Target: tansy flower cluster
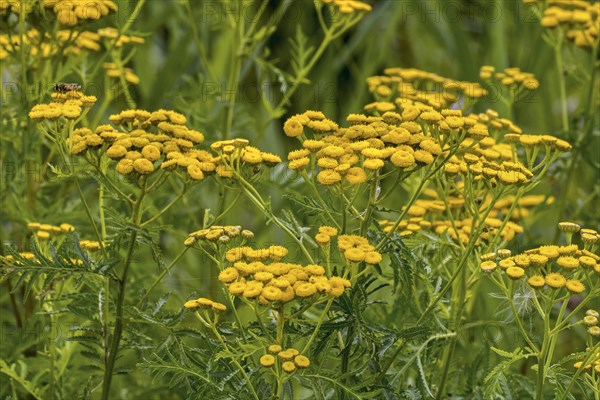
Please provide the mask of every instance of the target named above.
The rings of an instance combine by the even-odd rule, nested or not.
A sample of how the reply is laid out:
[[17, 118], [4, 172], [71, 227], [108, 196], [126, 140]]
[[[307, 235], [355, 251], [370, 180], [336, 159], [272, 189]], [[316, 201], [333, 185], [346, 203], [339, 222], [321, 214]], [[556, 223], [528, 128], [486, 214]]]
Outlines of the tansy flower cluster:
[[380, 263], [382, 260], [381, 254], [376, 250], [374, 246], [370, 244], [366, 238], [356, 235], [340, 235], [338, 238], [338, 248], [342, 256], [350, 263], [355, 263], [364, 262], [372, 265]]
[[[437, 156], [442, 153], [442, 148], [437, 139], [426, 134], [418, 123], [411, 121], [403, 121], [399, 115], [386, 114], [382, 117], [369, 117], [362, 114], [350, 114], [347, 119], [350, 125], [348, 128], [339, 128], [336, 123], [326, 118], [320, 111], [308, 111], [303, 114], [295, 115], [286, 121], [284, 128], [286, 135], [299, 138], [304, 148], [288, 153], [289, 169], [302, 171], [308, 167], [313, 168], [318, 167], [317, 181], [322, 185], [331, 186], [342, 182], [351, 185], [360, 185], [368, 179], [368, 175], [381, 169], [387, 164], [408, 173], [421, 166], [432, 164]], [[303, 129], [309, 128], [313, 133], [312, 138], [308, 138]]]
[[[593, 370], [596, 374], [600, 374], [600, 351], [595, 351], [595, 352], [589, 361], [583, 366], [583, 361], [579, 361], [574, 363], [573, 367], [577, 369], [582, 368], [588, 373], [592, 373]], [[580, 358], [588, 358], [591, 353], [592, 348], [587, 348], [585, 354]], [[596, 335], [600, 334], [600, 327]]]
[[[462, 192], [455, 195], [446, 195], [445, 200], [441, 200], [435, 190], [429, 189], [424, 191], [424, 196], [428, 198], [417, 199], [413, 205], [406, 210], [406, 217], [398, 225], [396, 229], [400, 236], [409, 236], [421, 231], [430, 231], [440, 235], [447, 234], [454, 240], [459, 240], [464, 243], [468, 242], [472, 231], [473, 221], [468, 210], [465, 206], [465, 199]], [[505, 196], [491, 204], [492, 198], [489, 194], [480, 202], [479, 207], [482, 212], [492, 206], [492, 210], [487, 218], [483, 222], [485, 228], [478, 239], [486, 241], [494, 238], [499, 234], [503, 240], [510, 241], [518, 234], [523, 232], [522, 226], [515, 222], [529, 215], [530, 209], [542, 203], [551, 204], [554, 199], [541, 195], [534, 195], [524, 196], [517, 200], [513, 195]], [[395, 222], [382, 219], [379, 223], [385, 233], [390, 232]], [[511, 221], [503, 222], [504, 218], [508, 215], [511, 207], [516, 201], [517, 205], [510, 214]], [[456, 188], [462, 188], [461, 181]], [[454, 216], [450, 219], [448, 213]]]
[[[54, 225], [46, 223], [34, 222], [27, 223], [27, 228], [40, 240], [44, 241], [52, 239], [59, 239], [59, 242], [65, 239], [65, 235], [69, 233], [75, 232], [75, 227], [68, 223], [62, 223], [58, 225]], [[24, 264], [20, 259], [24, 259], [36, 264], [40, 262], [33, 252], [28, 252], [26, 251], [17, 253], [18, 257], [16, 259], [14, 256], [10, 255], [0, 257], [0, 261], [9, 266], [19, 266]], [[77, 243], [82, 250], [93, 251], [99, 250], [101, 248], [99, 242], [87, 240], [81, 240]], [[62, 260], [68, 263], [80, 266], [83, 265], [83, 261], [78, 258], [64, 258], [63, 256]]]
[[363, 14], [372, 10], [372, 7], [367, 3], [361, 1], [355, 0], [320, 0], [322, 3], [330, 5], [338, 10], [342, 14], [348, 14], [359, 13]]
[[[39, 261], [36, 257], [34, 253], [30, 252], [19, 252], [17, 259], [11, 255], [4, 256], [0, 256], [0, 264], [6, 265], [8, 267], [16, 267], [24, 265], [22, 261], [18, 259], [21, 258], [26, 260], [39, 266]], [[77, 266], [83, 266], [83, 260], [76, 258], [64, 258], [63, 256], [62, 261]]]
[[564, 0], [560, 1], [524, 0], [525, 3], [533, 4], [543, 9], [543, 13], [539, 23], [543, 26], [552, 29], [563, 29], [566, 33], [566, 37], [572, 41], [576, 46], [584, 48], [592, 48], [598, 40], [598, 32], [600, 25], [600, 3], [596, 2], [582, 1], [568, 1]]
[[203, 229], [190, 233], [184, 242], [185, 246], [193, 246], [198, 241], [222, 243], [228, 243], [235, 238], [250, 239], [255, 235], [252, 231], [244, 229], [240, 226], [226, 226], [214, 225], [209, 228]]
[[589, 250], [595, 248], [595, 243], [599, 240], [598, 233], [592, 230], [584, 229], [582, 233], [594, 238], [594, 243], [586, 243], [583, 249], [576, 244], [568, 244], [563, 246], [555, 245], [547, 245], [534, 248], [513, 256], [506, 250], [488, 254], [482, 256], [481, 268], [483, 272], [490, 273], [496, 270], [498, 266], [508, 278], [515, 280], [526, 278], [529, 286], [534, 289], [539, 290], [546, 288], [550, 290], [558, 290], [565, 288], [572, 294], [581, 294], [587, 289], [582, 279], [596, 275], [596, 280], [600, 271], [600, 256]]
[[[142, 37], [133, 35], [125, 35], [121, 33], [117, 29], [109, 27], [98, 29], [97, 34], [101, 37], [105, 38], [110, 39], [110, 43], [115, 47], [121, 47], [125, 44], [130, 44], [137, 45], [144, 44], [146, 40]], [[116, 39], [116, 41], [113, 40]]]
[[600, 314], [595, 310], [590, 309], [586, 311], [586, 315], [582, 320], [583, 324], [588, 328], [588, 332], [590, 335], [595, 337], [600, 336], [600, 322], [599, 324]]
[[[112, 40], [118, 38], [115, 43], [105, 43], [105, 47], [113, 46], [120, 47], [126, 44], [139, 45], [145, 42], [144, 38], [137, 36], [119, 35], [119, 31], [113, 28], [100, 28], [97, 32], [87, 31], [76, 32], [66, 29], [59, 30], [55, 33], [51, 34], [47, 32], [42, 35], [37, 29], [33, 28], [26, 31], [22, 38], [20, 34], [4, 34], [0, 35], [0, 60], [6, 59], [12, 54], [19, 54], [21, 46], [25, 46], [26, 50], [33, 58], [37, 57], [46, 58], [56, 55], [67, 56], [76, 56], [82, 53], [82, 51], [91, 51], [98, 52], [101, 48], [102, 38], [106, 38]], [[114, 76], [114, 68], [108, 68], [114, 64], [106, 63], [107, 74], [109, 77]]]
[[42, 122], [46, 120], [54, 121], [62, 117], [71, 120], [79, 118], [83, 112], [90, 109], [98, 99], [94, 96], [88, 96], [79, 91], [70, 91], [63, 93], [52, 93], [52, 97], [53, 101], [47, 104], [40, 104], [33, 106], [29, 114], [30, 118], [37, 122]]
[[[380, 103], [373, 106], [380, 112], [394, 111], [399, 104], [415, 102], [430, 106], [438, 110], [447, 108], [462, 97], [472, 101], [484, 96], [488, 93], [482, 86], [474, 82], [456, 81], [433, 73], [412, 68], [395, 68], [386, 68], [383, 76], [374, 76], [367, 78], [368, 89]], [[420, 88], [428, 88], [431, 90], [424, 90]]]
[[[6, 255], [8, 256], [0, 256], [0, 261], [4, 264], [8, 266], [16, 266], [23, 265], [23, 262], [17, 259], [11, 255]], [[34, 253], [30, 252], [19, 252], [18, 257], [32, 262], [34, 263], [38, 263], [39, 261], [36, 257]]]
[[62, 235], [66, 233], [74, 232], [75, 228], [71, 224], [63, 223], [57, 226], [44, 223], [32, 222], [27, 224], [28, 229], [34, 232], [38, 239], [45, 240], [49, 239], [53, 235]]
[[[463, 117], [459, 110], [442, 110], [440, 114], [446, 118], [439, 121], [440, 134], [444, 132], [445, 126], [442, 122], [446, 123], [450, 120], [453, 126], [461, 125], [464, 127], [471, 126], [467, 131], [472, 137], [466, 137], [460, 141], [458, 151], [450, 156], [446, 150], [440, 154], [448, 159], [443, 168], [445, 173], [451, 176], [457, 175], [474, 181], [485, 180], [492, 184], [500, 184], [507, 185], [525, 183], [532, 178], [539, 165], [543, 166], [555, 159], [563, 152], [571, 149], [571, 145], [567, 142], [550, 135], [540, 135], [520, 134], [521, 130], [507, 119], [499, 118], [497, 113], [492, 110], [479, 114], [473, 114]], [[532, 165], [540, 151], [547, 155], [538, 165]], [[520, 159], [524, 155], [519, 151], [521, 147], [525, 148], [525, 157], [529, 167], [526, 167]], [[487, 135], [491, 133], [498, 137], [502, 137], [502, 141]], [[440, 135], [440, 140], [445, 141], [445, 135]], [[406, 109], [414, 109], [412, 105]]]
[[106, 244], [107, 243], [101, 243], [97, 241], [87, 240], [80, 240], [79, 243], [80, 248], [84, 250], [91, 251], [91, 252], [100, 250], [104, 245], [105, 248]]
[[79, 128], [73, 132], [72, 154], [81, 154], [90, 149], [100, 150], [100, 154], [118, 161], [115, 167], [116, 171], [123, 175], [134, 173], [145, 175], [151, 174], [158, 169], [173, 171], [179, 168], [186, 172], [188, 177], [194, 180], [204, 180], [204, 174], [214, 172], [216, 167], [213, 161], [213, 156], [207, 151], [197, 149], [193, 147], [204, 140], [204, 135], [185, 126], [186, 120], [185, 116], [173, 111], [163, 109], [153, 112], [142, 110], [127, 110], [109, 117], [110, 121], [117, 125], [122, 131], [118, 131], [110, 125], [102, 125], [97, 127], [94, 132], [87, 128]]
[[[432, 135], [443, 143], [450, 143], [450, 138], [459, 139], [463, 152], [472, 153], [479, 156], [483, 156], [490, 161], [501, 159], [516, 162], [515, 155], [508, 157], [512, 150], [507, 144], [498, 142], [502, 139], [511, 144], [519, 143], [527, 148], [543, 149], [547, 152], [570, 150], [571, 146], [568, 142], [549, 135], [523, 135], [522, 129], [506, 118], [501, 118], [495, 110], [488, 110], [484, 113], [463, 115], [461, 110], [447, 108], [460, 98], [476, 99], [484, 95], [485, 89], [475, 86], [477, 96], [469, 96], [469, 92], [459, 93], [459, 97], [447, 93], [465, 84], [453, 84], [451, 80], [423, 71], [410, 69], [393, 68], [385, 70], [386, 76], [369, 77], [369, 89], [379, 101], [366, 105], [365, 109], [381, 114], [385, 120], [417, 122], [425, 132]], [[507, 70], [513, 78], [517, 78], [528, 85], [535, 86], [534, 77], [515, 68]], [[430, 82], [431, 91], [424, 93], [413, 88], [406, 92], [407, 82]], [[401, 94], [398, 98], [396, 92]]]
[[53, 37], [48, 33], [41, 35], [37, 29], [34, 28], [29, 30], [24, 34], [22, 40], [20, 34], [15, 34], [11, 35], [5, 34], [0, 35], [0, 60], [6, 59], [12, 54], [19, 54], [21, 46], [25, 46], [27, 52], [34, 58], [36, 57], [47, 58], [60, 53], [62, 55], [77, 55], [84, 51], [99, 51], [101, 47], [99, 41], [101, 36], [96, 33], [88, 31], [79, 32], [76, 34], [69, 30], [58, 30]]
[[[473, 218], [467, 218], [450, 220], [446, 218], [436, 219], [430, 221], [421, 217], [411, 217], [401, 221], [397, 228], [400, 236], [409, 236], [421, 231], [432, 231], [439, 235], [447, 234], [451, 239], [464, 243], [468, 243], [473, 229]], [[519, 225], [511, 221], [504, 223], [500, 218], [488, 217], [483, 222], [485, 229], [477, 239], [476, 244], [479, 244], [481, 240], [488, 241], [493, 239], [499, 235], [503, 240], [508, 241], [512, 240], [516, 234], [523, 233], [523, 228]], [[384, 232], [388, 232], [392, 229], [394, 222], [386, 220], [382, 220], [379, 222]], [[430, 204], [418, 202], [417, 207], [427, 207], [432, 208]]]
[[[209, 146], [216, 154], [214, 161], [217, 166], [216, 172], [220, 177], [227, 178], [234, 178], [234, 170], [242, 172], [251, 171], [252, 176], [257, 174], [257, 167], [264, 166], [270, 168], [282, 162], [281, 158], [274, 154], [268, 152], [264, 152], [255, 147], [249, 145], [248, 139], [237, 138], [228, 140], [214, 142]], [[241, 170], [243, 166], [252, 168]]]
[[267, 306], [274, 302], [286, 303], [298, 298], [311, 298], [315, 296], [327, 296], [340, 297], [351, 285], [350, 281], [340, 277], [327, 277], [325, 269], [321, 266], [312, 264], [304, 266], [294, 263], [289, 263], [280, 261], [289, 251], [283, 246], [270, 246], [269, 248], [255, 249], [246, 246], [231, 249], [226, 252], [226, 259], [234, 265], [223, 269], [217, 278], [225, 284], [232, 295], [239, 296], [249, 300], [257, 299], [260, 304]]
[[191, 300], [184, 303], [184, 307], [189, 310], [194, 311], [198, 309], [211, 309], [216, 312], [223, 312], [227, 310], [227, 308], [224, 304], [217, 302], [211, 300], [206, 298], [199, 298]]
[[117, 6], [114, 1], [106, 0], [42, 0], [44, 7], [51, 9], [56, 15], [58, 22], [63, 25], [74, 26], [81, 22], [88, 20], [97, 20], [113, 12], [117, 12]]
[[123, 76], [125, 80], [129, 83], [136, 85], [140, 83], [140, 79], [131, 68], [120, 68], [114, 63], [103, 63], [102, 66], [105, 70], [106, 74], [109, 78], [113, 78], [118, 79]]
[[333, 237], [334, 237], [338, 234], [338, 230], [336, 228], [328, 226], [322, 226], [318, 228], [318, 232], [315, 236], [315, 242], [321, 246], [323, 246], [328, 245]]
[[536, 90], [539, 86], [539, 82], [535, 77], [533, 73], [524, 72], [519, 69], [521, 68], [515, 67], [507, 68], [501, 72], [496, 72], [495, 67], [493, 66], [485, 65], [480, 68], [480, 78], [487, 82], [497, 81], [502, 85], [508, 87], [515, 87], [519, 89]]
[[262, 366], [268, 368], [274, 367], [278, 363], [280, 363], [281, 370], [287, 373], [294, 373], [299, 368], [301, 369], [310, 367], [310, 362], [309, 358], [301, 354], [297, 349], [293, 348], [283, 349], [279, 344], [274, 344], [267, 347], [267, 353], [261, 356], [259, 361]]
[[[569, 150], [572, 146], [567, 142], [550, 135], [532, 135], [522, 134], [522, 130], [508, 119], [499, 117], [497, 112], [489, 110], [484, 113], [463, 115], [461, 110], [441, 108], [449, 103], [422, 96], [405, 96], [396, 98], [393, 103], [389, 101], [380, 101], [366, 105], [366, 109], [382, 115], [383, 120], [400, 122], [400, 126], [410, 124], [418, 129], [417, 133], [424, 133], [426, 140], [432, 139], [438, 142], [441, 149], [435, 154], [445, 159], [444, 171], [448, 174], [466, 176], [475, 180], [487, 180], [493, 184], [497, 183], [507, 185], [524, 183], [533, 177], [536, 157], [541, 150], [547, 154], [538, 165], [546, 165], [558, 157], [561, 152]], [[372, 90], [378, 98], [385, 96], [391, 100], [393, 96], [392, 91], [378, 90], [379, 86], [373, 83]], [[430, 94], [436, 93], [444, 99], [448, 98], [444, 92], [444, 87], [438, 87], [437, 91], [433, 90]], [[401, 68], [397, 73], [408, 79], [417, 79]], [[396, 77], [397, 84], [401, 87], [404, 78]], [[518, 159], [524, 155], [527, 163], [527, 167]], [[445, 81], [433, 74], [432, 80]], [[519, 150], [519, 146], [525, 147], [525, 152]], [[534, 79], [526, 75], [523, 79]]]

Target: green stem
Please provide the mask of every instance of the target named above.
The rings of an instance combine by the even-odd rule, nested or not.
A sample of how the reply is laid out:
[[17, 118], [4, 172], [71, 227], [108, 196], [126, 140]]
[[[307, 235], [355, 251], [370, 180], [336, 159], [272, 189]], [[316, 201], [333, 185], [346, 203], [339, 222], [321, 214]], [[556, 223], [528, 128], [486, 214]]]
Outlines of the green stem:
[[170, 202], [162, 209], [159, 212], [149, 219], [143, 222], [140, 226], [143, 227], [157, 220], [183, 197], [187, 191], [187, 187], [184, 187], [180, 193]]
[[369, 225], [371, 221], [371, 217], [373, 210], [374, 206], [377, 201], [377, 192], [379, 188], [379, 177], [376, 171], [371, 182], [367, 207], [364, 214], [365, 216], [361, 224], [360, 234], [366, 237]]
[[138, 308], [142, 305], [152, 291], [161, 281], [169, 272], [172, 267], [180, 260], [190, 247], [185, 247], [171, 262], [161, 273], [155, 280], [138, 303]]
[[277, 326], [276, 343], [282, 346], [283, 346], [283, 337], [285, 320], [284, 315], [284, 310], [285, 304], [281, 303], [277, 310]]
[[237, 175], [241, 184], [245, 194], [260, 211], [271, 221], [272, 221], [294, 240], [299, 247], [300, 247], [310, 264], [314, 264], [314, 260], [300, 239], [284, 224], [271, 212], [266, 208], [265, 204], [266, 204], [258, 192], [250, 184], [245, 181], [241, 175]]
[[[127, 279], [133, 255], [138, 233], [137, 229], [133, 229], [130, 235], [129, 244], [124, 261], [123, 273], [121, 278], [118, 283], [120, 287], [116, 304], [116, 318], [112, 341], [110, 347], [104, 373], [104, 377], [102, 387], [102, 400], [108, 400], [110, 396], [110, 388], [115, 364], [124, 325], [123, 318]], [[140, 195], [134, 205], [132, 216], [132, 222], [139, 227], [142, 216], [142, 203], [146, 193], [145, 190], [146, 180], [142, 177], [141, 191]]]
[[304, 180], [311, 188], [322, 208], [322, 209], [326, 214], [329, 220], [339, 229], [341, 229], [341, 227], [334, 218], [329, 211], [329, 208], [323, 199], [318, 190], [315, 184], [309, 177], [305, 170], [301, 171], [301, 175]]
[[316, 337], [319, 331], [321, 326], [324, 321], [325, 317], [329, 311], [329, 310], [333, 303], [334, 298], [330, 298], [332, 299], [329, 299], [321, 315], [319, 318], [311, 336], [301, 352], [301, 354], [306, 354], [307, 351], [310, 346]]
[[542, 400], [543, 396], [543, 390], [545, 378], [545, 367], [547, 354], [550, 343], [551, 334], [550, 333], [550, 309], [552, 305], [552, 302], [550, 302], [550, 306], [547, 310], [546, 315], [544, 319], [544, 337], [542, 345], [540, 350], [538, 353], [538, 372], [536, 388], [536, 400]]

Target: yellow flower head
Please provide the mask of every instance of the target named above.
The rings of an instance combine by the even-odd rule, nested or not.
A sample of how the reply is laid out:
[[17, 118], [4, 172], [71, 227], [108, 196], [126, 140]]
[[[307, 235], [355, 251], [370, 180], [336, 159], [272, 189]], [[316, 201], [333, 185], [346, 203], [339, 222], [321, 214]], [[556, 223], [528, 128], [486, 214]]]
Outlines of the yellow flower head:
[[546, 284], [551, 287], [556, 289], [565, 286], [566, 282], [566, 278], [562, 275], [559, 273], [550, 273], [546, 276], [545, 281], [546, 279]]
[[514, 267], [510, 267], [506, 269], [506, 273], [508, 277], [514, 280], [520, 279], [520, 278], [524, 276], [525, 272], [523, 268], [515, 266]]
[[572, 280], [567, 280], [565, 285], [567, 289], [570, 293], [577, 294], [581, 293], [585, 290], [585, 286], [581, 281], [574, 279], [570, 279]]
[[306, 283], [301, 283], [294, 288], [295, 294], [299, 297], [309, 297], [316, 293], [317, 290], [315, 285], [311, 283], [305, 282]]
[[323, 246], [329, 243], [331, 239], [331, 237], [330, 236], [323, 233], [317, 233], [315, 236], [315, 240], [319, 245]]
[[579, 260], [571, 256], [560, 256], [556, 261], [557, 264], [562, 267], [566, 269], [574, 269], [578, 268], [580, 264]]
[[218, 277], [218, 280], [224, 283], [230, 283], [234, 281], [238, 278], [239, 274], [238, 270], [233, 267], [229, 267], [220, 272], [220, 273]]
[[346, 181], [352, 185], [356, 185], [364, 183], [367, 179], [367, 175], [363, 168], [357, 167], [352, 167], [346, 172], [345, 177]]
[[402, 168], [407, 168], [415, 165], [415, 159], [412, 154], [408, 152], [403, 150], [399, 150], [392, 154], [390, 160], [395, 167]]
[[213, 301], [212, 306], [213, 311], [218, 312], [223, 312], [227, 310], [227, 308], [224, 304], [216, 302], [214, 302]]
[[586, 315], [583, 319], [584, 324], [587, 326], [593, 326], [597, 325], [599, 321], [597, 316], [591, 315]]
[[243, 293], [245, 291], [246, 287], [246, 283], [244, 282], [235, 282], [228, 286], [228, 288], [230, 293], [234, 295], [239, 295]]
[[186, 302], [185, 301], [184, 306], [185, 308], [190, 310], [194, 310], [200, 307], [200, 306], [196, 300], [191, 300]]
[[290, 361], [285, 361], [287, 362], [282, 363], [282, 368], [284, 372], [290, 373], [294, 372], [296, 369], [296, 365], [295, 363]]
[[528, 283], [531, 287], [535, 289], [539, 289], [544, 287], [546, 283], [546, 281], [544, 277], [540, 275], [533, 275], [528, 279]]
[[281, 299], [283, 293], [281, 289], [275, 286], [267, 286], [263, 288], [262, 293], [261, 293], [264, 298], [270, 301], [277, 301]]
[[249, 281], [251, 282], [247, 282], [243, 292], [242, 295], [247, 298], [254, 298], [258, 296], [262, 293], [263, 286], [262, 282], [254, 281]]
[[304, 270], [306, 273], [312, 276], [320, 276], [324, 275], [325, 271], [323, 267], [318, 265], [310, 264], [305, 267]]
[[300, 158], [294, 159], [289, 162], [288, 167], [289, 169], [294, 170], [302, 170], [310, 163], [310, 159], [307, 157], [302, 157]]
[[119, 174], [126, 175], [132, 172], [134, 168], [133, 163], [134, 163], [132, 160], [128, 159], [121, 159], [117, 164], [115, 168], [116, 170]]
[[275, 358], [273, 355], [269, 354], [264, 354], [260, 359], [260, 364], [265, 367], [269, 367], [273, 366], [275, 362]]
[[560, 222], [558, 225], [560, 230], [567, 233], [574, 233], [578, 232], [581, 228], [579, 225], [571, 222]]
[[531, 262], [528, 255], [526, 254], [522, 254], [515, 256], [513, 260], [517, 266], [524, 268], [530, 265], [530, 261]]
[[496, 262], [489, 260], [481, 263], [480, 267], [483, 273], [490, 273], [494, 271], [497, 267], [497, 266]]
[[424, 150], [416, 150], [413, 155], [416, 161], [423, 164], [428, 165], [433, 163], [434, 159], [433, 155], [429, 152]]
[[133, 166], [136, 172], [137, 172], [144, 175], [152, 173], [154, 170], [154, 166], [152, 162], [147, 159], [143, 158], [138, 158], [133, 162]]
[[324, 234], [325, 234], [331, 237], [335, 236], [338, 234], [338, 230], [336, 228], [329, 226], [322, 226], [318, 228], [318, 232]]
[[50, 234], [49, 232], [40, 230], [40, 231], [37, 232], [36, 235], [40, 240], [46, 240], [50, 238]]
[[301, 123], [299, 118], [295, 117], [290, 117], [284, 124], [284, 128], [283, 126], [284, 132], [285, 134], [290, 137], [297, 137], [302, 135], [303, 131], [303, 124]]
[[310, 360], [305, 356], [301, 355], [297, 355], [294, 359], [294, 362], [298, 368], [307, 368], [310, 364]]
[[538, 266], [543, 266], [549, 261], [548, 257], [540, 254], [531, 254], [529, 255], [530, 265], [540, 267]]
[[540, 246], [538, 250], [539, 254], [547, 257], [550, 259], [558, 258], [560, 254], [558, 250], [558, 246], [551, 245], [549, 246]]
[[328, 186], [333, 185], [340, 182], [342, 178], [341, 179], [341, 175], [337, 172], [332, 170], [323, 170], [317, 175], [317, 179], [320, 184]]
[[385, 164], [383, 160], [376, 158], [369, 158], [371, 159], [366, 159], [363, 163], [363, 167], [366, 169], [372, 170], [374, 171], [379, 169], [383, 167]]
[[370, 252], [366, 252], [364, 260], [367, 264], [378, 264], [382, 261], [382, 257], [380, 253], [375, 251], [368, 251]]
[[344, 251], [344, 256], [348, 261], [353, 262], [361, 262], [365, 260], [366, 253], [361, 249], [359, 248], [348, 248], [348, 249]]
[[280, 351], [278, 354], [278, 357], [284, 360], [291, 360], [293, 359], [295, 355], [294, 352], [289, 349], [285, 349], [287, 350]]
[[271, 353], [276, 354], [282, 351], [282, 347], [281, 346], [276, 344], [273, 344], [268, 346], [268, 351]]
[[268, 248], [269, 257], [274, 260], [279, 260], [286, 256], [289, 253], [288, 249], [282, 246], [277, 245], [273, 245]]
[[596, 260], [593, 258], [589, 256], [584, 255], [580, 257], [579, 258], [578, 260], [580, 264], [581, 265], [588, 268], [594, 268], [594, 267], [596, 264]]

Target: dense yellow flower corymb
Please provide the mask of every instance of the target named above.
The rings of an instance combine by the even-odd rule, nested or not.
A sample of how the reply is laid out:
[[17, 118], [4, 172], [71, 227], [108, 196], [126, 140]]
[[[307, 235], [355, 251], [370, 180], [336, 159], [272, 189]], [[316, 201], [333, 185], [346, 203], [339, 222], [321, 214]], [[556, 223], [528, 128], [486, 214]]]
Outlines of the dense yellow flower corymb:
[[56, 15], [58, 22], [63, 25], [74, 26], [78, 24], [82, 20], [97, 20], [111, 12], [117, 11], [117, 6], [114, 1], [106, 0], [43, 0], [43, 5], [47, 8], [51, 8]]

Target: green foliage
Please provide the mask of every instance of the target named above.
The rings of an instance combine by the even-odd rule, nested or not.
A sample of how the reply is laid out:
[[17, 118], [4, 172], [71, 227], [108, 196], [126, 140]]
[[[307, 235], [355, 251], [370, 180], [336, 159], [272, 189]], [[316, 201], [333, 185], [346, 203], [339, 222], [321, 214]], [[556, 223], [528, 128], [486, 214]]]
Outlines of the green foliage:
[[[556, 223], [570, 219], [589, 229], [600, 229], [600, 140], [598, 34], [584, 47], [569, 24], [547, 29], [538, 23], [549, 5], [474, 1], [431, 1], [307, 2], [257, 0], [202, 2], [115, 1], [97, 18], [86, 19], [80, 9], [76, 25], [63, 23], [67, 14], [38, 0], [1, 4], [0, 53], [3, 88], [0, 133], [1, 248], [0, 253], [0, 397], [10, 399], [343, 399], [599, 399], [598, 372], [592, 372], [600, 346], [582, 316], [600, 297], [597, 269], [553, 270], [553, 261], [524, 269], [526, 276], [514, 282], [498, 264], [488, 276], [481, 273], [481, 260], [500, 262], [499, 249], [533, 255], [542, 244], [576, 245], [575, 257], [597, 257], [598, 244], [581, 235], [561, 235]], [[287, 281], [294, 297], [290, 301], [233, 293], [231, 284], [258, 280], [255, 273], [241, 273], [234, 265], [247, 262], [270, 268], [282, 262], [319, 271]], [[144, 145], [130, 145], [122, 160], [145, 159], [143, 148], [151, 142], [138, 130], [152, 130], [160, 155], [149, 174], [123, 171], [109, 150], [114, 143], [100, 135], [106, 123], [119, 133], [141, 138]], [[34, 108], [51, 101], [60, 108], [61, 93], [53, 85], [72, 82], [97, 99], [79, 106], [79, 115], [36, 118]], [[534, 74], [540, 88], [528, 91], [480, 77], [479, 66], [488, 64], [499, 72], [512, 65]], [[556, 271], [586, 284], [582, 295], [562, 288], [533, 289], [526, 279]], [[486, 127], [486, 140], [465, 128], [444, 128], [447, 108], [473, 116]], [[433, 162], [415, 161], [412, 167], [391, 166], [391, 155], [370, 155], [397, 147], [410, 152], [425, 151]], [[531, 145], [514, 135], [520, 131], [546, 134], [572, 144], [570, 153], [557, 151], [553, 144]], [[502, 162], [511, 162], [534, 176], [510, 186], [497, 177]], [[359, 161], [347, 165], [336, 155], [334, 168], [322, 167], [324, 145], [344, 145], [344, 156], [356, 155]], [[307, 165], [291, 170], [285, 156], [291, 151], [305, 149], [308, 140], [325, 142], [306, 151]], [[399, 118], [422, 129], [402, 143], [383, 140], [385, 133], [403, 133]], [[344, 234], [362, 238], [362, 261], [353, 261], [342, 244]], [[154, 112], [155, 124], [113, 117], [127, 109]], [[309, 367], [267, 349], [272, 344], [294, 349], [311, 361]], [[186, 164], [195, 152], [205, 158], [200, 180]], [[365, 173], [364, 182], [350, 182], [346, 171], [353, 166]], [[304, 297], [291, 281], [310, 283], [317, 293]], [[203, 132], [205, 143], [184, 140], [190, 129]], [[302, 121], [302, 135], [289, 134], [285, 123]], [[488, 90], [489, 96], [471, 97], [463, 86]], [[320, 172], [339, 172], [340, 182], [324, 182]], [[438, 123], [422, 117], [422, 111], [440, 110]], [[176, 110], [185, 123], [174, 123], [163, 108]], [[365, 160], [386, 160], [383, 168], [366, 168]], [[326, 240], [316, 235], [324, 227], [338, 231]], [[260, 358], [271, 351], [276, 359], [271, 367]], [[258, 253], [231, 261], [241, 249]], [[424, 151], [425, 137], [441, 150]], [[284, 246], [285, 256], [276, 256], [271, 245]], [[236, 269], [234, 281], [220, 274]], [[243, 159], [253, 151], [262, 161]], [[408, 117], [413, 106], [419, 108], [418, 117]], [[366, 131], [353, 139], [352, 127]], [[513, 128], [493, 128], [501, 120]], [[369, 156], [349, 144], [372, 150]], [[265, 161], [268, 153], [284, 161]], [[386, 69], [402, 66], [399, 76]], [[511, 154], [493, 155], [504, 146]], [[219, 233], [212, 240], [203, 229]], [[201, 308], [200, 298], [213, 304]], [[491, 20], [491, 7], [500, 13]], [[274, 277], [265, 286], [276, 287]]]

